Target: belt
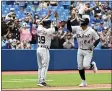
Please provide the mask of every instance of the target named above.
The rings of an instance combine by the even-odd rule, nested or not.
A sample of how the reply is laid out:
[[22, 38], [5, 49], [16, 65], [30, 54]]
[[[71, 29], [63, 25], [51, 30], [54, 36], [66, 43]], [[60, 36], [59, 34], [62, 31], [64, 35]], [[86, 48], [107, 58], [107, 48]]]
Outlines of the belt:
[[82, 50], [91, 50], [89, 49], [85, 49], [79, 48]]
[[44, 48], [49, 49], [49, 47], [45, 45], [38, 45], [38, 47], [40, 47]]

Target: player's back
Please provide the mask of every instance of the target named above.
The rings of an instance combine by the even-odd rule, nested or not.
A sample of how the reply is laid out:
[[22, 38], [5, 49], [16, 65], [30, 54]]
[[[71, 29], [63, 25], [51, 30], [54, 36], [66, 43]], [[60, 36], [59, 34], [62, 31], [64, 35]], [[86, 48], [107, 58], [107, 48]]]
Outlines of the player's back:
[[52, 35], [55, 30], [54, 28], [47, 28], [49, 29], [42, 27], [44, 26], [40, 25], [37, 30], [38, 38], [38, 45], [47, 46], [49, 49], [51, 44]]

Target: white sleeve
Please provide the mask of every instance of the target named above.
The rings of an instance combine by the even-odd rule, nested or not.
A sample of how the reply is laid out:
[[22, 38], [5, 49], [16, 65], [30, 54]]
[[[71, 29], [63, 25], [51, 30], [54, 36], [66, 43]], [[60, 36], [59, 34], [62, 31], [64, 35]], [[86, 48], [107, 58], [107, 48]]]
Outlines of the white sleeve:
[[48, 34], [53, 34], [55, 32], [55, 28], [53, 27], [49, 29]]
[[98, 40], [99, 38], [99, 36], [95, 30], [93, 30], [93, 34], [92, 32], [93, 36], [94, 41], [95, 40]]
[[72, 28], [72, 32], [76, 33], [77, 31], [79, 26], [71, 26]]

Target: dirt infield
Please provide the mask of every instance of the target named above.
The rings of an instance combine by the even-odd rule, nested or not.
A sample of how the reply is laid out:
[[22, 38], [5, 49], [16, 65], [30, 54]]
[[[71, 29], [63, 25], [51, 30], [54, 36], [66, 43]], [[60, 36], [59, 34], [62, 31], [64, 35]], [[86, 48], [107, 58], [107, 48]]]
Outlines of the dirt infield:
[[[4, 74], [9, 74], [7, 75], [12, 74], [37, 74], [39, 72], [35, 71], [5, 71], [1, 73]], [[48, 71], [48, 74], [60, 74], [73, 73], [78, 73], [78, 71], [77, 70], [73, 71], [75, 70], [66, 70], [62, 71]], [[111, 70], [98, 70], [97, 73], [111, 73]], [[89, 70], [87, 70], [86, 73], [93, 73], [93, 71]]]
[[[18, 90], [22, 91], [20, 90], [24, 91], [22, 90], [32, 91], [37, 90], [35, 91], [39, 90], [38, 91], [42, 90], [46, 91], [45, 90], [49, 91], [58, 90], [64, 90], [62, 91], [71, 90], [86, 90], [90, 89], [88, 90], [99, 89], [104, 89], [108, 88], [109, 89], [110, 88], [111, 89], [112, 84], [92, 84], [94, 85], [89, 85], [86, 87], [71, 86], [65, 87], [43, 87], [33, 88], [29, 88], [15, 89], [2, 89], [2, 91], [16, 91], [16, 90], [20, 91]], [[2, 74], [9, 74], [7, 75], [12, 74], [37, 74], [37, 71], [16, 71], [12, 72], [2, 72]], [[58, 74], [73, 73], [78, 73], [78, 71], [72, 71], [74, 70], [70, 71], [48, 71], [48, 74]], [[111, 75], [111, 70], [100, 70], [96, 73], [110, 73]], [[93, 73], [93, 72], [89, 70], [87, 71], [85, 72], [87, 73]]]
[[68, 87], [48, 87], [34, 88], [30, 88], [16, 89], [3, 89], [3, 91], [5, 90], [9, 91], [8, 90], [14, 91], [19, 90], [31, 90], [29, 91], [35, 90], [39, 90], [37, 91], [44, 90], [50, 91], [57, 90], [64, 90], [62, 91], [71, 90], [86, 90], [90, 89], [88, 90], [98, 89], [111, 88], [111, 84], [96, 84], [94, 85], [89, 85], [86, 87], [70, 86]]

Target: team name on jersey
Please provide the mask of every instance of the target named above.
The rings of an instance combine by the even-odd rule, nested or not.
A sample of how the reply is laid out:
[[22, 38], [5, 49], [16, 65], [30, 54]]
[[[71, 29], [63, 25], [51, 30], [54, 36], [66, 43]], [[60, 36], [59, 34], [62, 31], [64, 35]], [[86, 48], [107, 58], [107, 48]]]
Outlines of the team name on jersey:
[[89, 38], [90, 36], [90, 34], [84, 35], [85, 34], [81, 34], [83, 35], [77, 34], [77, 38]]

